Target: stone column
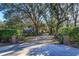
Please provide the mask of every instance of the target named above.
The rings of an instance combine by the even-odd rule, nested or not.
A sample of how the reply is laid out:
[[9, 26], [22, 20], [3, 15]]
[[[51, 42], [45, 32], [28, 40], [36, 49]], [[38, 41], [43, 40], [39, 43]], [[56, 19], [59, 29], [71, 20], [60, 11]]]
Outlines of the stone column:
[[66, 34], [64, 37], [63, 44], [68, 45], [70, 44], [70, 40], [68, 36]]
[[11, 41], [12, 39], [12, 43], [16, 43], [16, 37], [17, 36], [13, 35]]

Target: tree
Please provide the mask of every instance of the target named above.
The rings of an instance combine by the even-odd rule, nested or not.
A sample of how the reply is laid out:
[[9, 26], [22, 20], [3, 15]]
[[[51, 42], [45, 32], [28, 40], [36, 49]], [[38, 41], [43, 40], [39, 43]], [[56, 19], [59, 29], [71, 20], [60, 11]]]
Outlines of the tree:
[[[18, 16], [20, 19], [21, 20], [25, 19], [24, 18], [28, 19], [29, 18], [31, 20], [36, 33], [39, 34], [39, 29], [41, 21], [42, 23], [41, 19], [41, 15], [42, 15], [44, 10], [45, 10], [46, 7], [44, 7], [44, 4], [32, 4], [28, 3], [30, 4], [0, 4], [3, 6], [2, 10], [7, 10], [5, 11], [4, 12], [5, 15], [3, 16], [7, 19], [8, 18], [9, 20], [11, 16], [12, 19], [12, 15]], [[7, 14], [7, 15], [6, 16], [6, 14]]]
[[74, 23], [74, 26], [76, 26], [78, 15], [79, 9], [78, 5], [79, 7], [79, 4], [72, 4], [71, 7], [70, 12], [71, 10], [71, 15], [73, 19]]

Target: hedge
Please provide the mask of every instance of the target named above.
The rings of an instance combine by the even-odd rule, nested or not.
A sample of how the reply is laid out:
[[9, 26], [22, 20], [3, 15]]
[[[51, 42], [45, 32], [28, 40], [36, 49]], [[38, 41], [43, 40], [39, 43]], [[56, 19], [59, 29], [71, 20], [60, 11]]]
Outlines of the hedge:
[[64, 28], [60, 31], [59, 32], [59, 39], [63, 40], [61, 39], [63, 38], [64, 39], [65, 34], [66, 35], [69, 36], [70, 40], [70, 41], [75, 42], [79, 42], [79, 27], [73, 27], [71, 28]]
[[69, 36], [72, 40], [73, 38], [73, 41], [79, 42], [79, 27], [75, 27], [75, 29], [74, 27], [70, 33], [69, 32]]
[[20, 30], [12, 29], [0, 29], [0, 42], [9, 42], [13, 34], [14, 35], [19, 36], [20, 34]]

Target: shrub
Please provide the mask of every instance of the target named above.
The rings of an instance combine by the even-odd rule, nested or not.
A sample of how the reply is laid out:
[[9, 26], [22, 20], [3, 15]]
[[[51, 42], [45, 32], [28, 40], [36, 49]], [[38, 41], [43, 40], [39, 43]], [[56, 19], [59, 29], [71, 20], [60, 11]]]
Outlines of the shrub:
[[70, 33], [69, 32], [69, 37], [74, 41], [79, 42], [79, 27], [75, 27], [75, 29], [74, 27]]
[[69, 36], [69, 35], [72, 30], [72, 28], [68, 27], [64, 28], [61, 28], [59, 32], [58, 38], [61, 44], [62, 42], [63, 44], [63, 40], [65, 35]]
[[18, 37], [19, 40], [25, 42], [28, 40], [27, 37], [21, 35], [21, 36]]
[[[69, 36], [70, 39], [69, 40], [74, 43], [78, 42], [77, 43], [79, 42], [79, 27], [73, 27], [71, 28], [64, 28], [60, 30], [62, 31], [59, 31], [59, 36], [57, 37], [61, 40], [62, 40], [63, 37], [63, 40], [65, 35]], [[61, 42], [62, 42], [63, 41], [61, 41]]]
[[20, 31], [15, 29], [0, 29], [0, 38], [1, 40], [0, 41], [7, 42], [11, 41], [8, 39], [11, 39], [12, 35], [16, 35], [16, 36], [20, 35]]
[[64, 37], [61, 33], [60, 35], [59, 33], [58, 38], [60, 42], [60, 44], [63, 44], [63, 41]]
[[72, 30], [72, 28], [68, 27], [60, 29], [59, 34], [68, 35], [69, 35], [69, 34]]

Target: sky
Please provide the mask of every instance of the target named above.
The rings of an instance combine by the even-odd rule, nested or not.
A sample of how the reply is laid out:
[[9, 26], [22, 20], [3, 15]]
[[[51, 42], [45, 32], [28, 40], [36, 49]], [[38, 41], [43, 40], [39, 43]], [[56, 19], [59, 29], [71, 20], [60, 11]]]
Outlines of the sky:
[[5, 20], [3, 16], [3, 14], [4, 13], [0, 12], [0, 21], [4, 21]]

